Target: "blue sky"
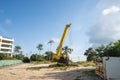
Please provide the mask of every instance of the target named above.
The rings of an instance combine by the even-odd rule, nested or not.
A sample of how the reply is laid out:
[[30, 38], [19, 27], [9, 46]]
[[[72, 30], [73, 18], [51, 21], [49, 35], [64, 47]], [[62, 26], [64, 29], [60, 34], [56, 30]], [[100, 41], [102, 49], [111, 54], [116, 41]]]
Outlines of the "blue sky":
[[[101, 27], [96, 27], [96, 25], [103, 25], [99, 23], [105, 23], [101, 21], [103, 21], [107, 18], [106, 17], [102, 12], [107, 9], [111, 9], [112, 11], [112, 7], [116, 9], [117, 7], [118, 13], [119, 11], [119, 6], [118, 1], [114, 1], [114, 3], [113, 4], [113, 0], [105, 0], [107, 1], [101, 0], [1, 0], [0, 3], [0, 35], [2, 36], [11, 37], [15, 39], [14, 45], [20, 45], [24, 54], [30, 55], [32, 51], [32, 53], [37, 53], [38, 51], [36, 47], [39, 43], [42, 43], [43, 45], [44, 50], [41, 52], [43, 53], [47, 50], [48, 50], [50, 46], [46, 43], [50, 40], [53, 39], [57, 42], [52, 45], [52, 49], [55, 53], [55, 51], [58, 45], [58, 40], [61, 38], [65, 25], [71, 23], [71, 28], [64, 45], [66, 45], [71, 46], [74, 50], [72, 54], [71, 55], [72, 60], [85, 60], [86, 58], [83, 54], [87, 48], [93, 46], [97, 44], [102, 44], [102, 40], [108, 43], [109, 41], [113, 41], [112, 39], [110, 40], [107, 39], [96, 34], [96, 32], [99, 32], [99, 29], [102, 30]], [[110, 23], [112, 21], [106, 21], [106, 22]], [[114, 9], [112, 13], [115, 13]], [[108, 18], [111, 15], [107, 15]], [[120, 20], [116, 20], [115, 22], [119, 21]], [[119, 13], [118, 14], [117, 12], [118, 16], [119, 16]], [[114, 20], [116, 17], [115, 15]], [[106, 11], [109, 12], [111, 11]], [[110, 33], [109, 31], [108, 34]], [[99, 37], [100, 39], [97, 38]]]

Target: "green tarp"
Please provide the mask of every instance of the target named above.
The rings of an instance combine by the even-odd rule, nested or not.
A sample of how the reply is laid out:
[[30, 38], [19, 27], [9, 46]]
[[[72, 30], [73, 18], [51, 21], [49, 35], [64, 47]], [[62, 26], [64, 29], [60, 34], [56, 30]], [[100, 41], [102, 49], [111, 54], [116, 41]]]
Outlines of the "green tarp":
[[0, 60], [0, 67], [12, 65], [19, 64], [23, 62], [20, 60]]

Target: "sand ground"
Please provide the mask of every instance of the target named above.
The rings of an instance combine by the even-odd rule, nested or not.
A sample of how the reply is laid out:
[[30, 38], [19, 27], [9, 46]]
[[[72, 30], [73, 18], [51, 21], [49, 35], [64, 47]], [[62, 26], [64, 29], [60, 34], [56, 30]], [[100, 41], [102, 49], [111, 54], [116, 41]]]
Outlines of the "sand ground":
[[[18, 65], [9, 67], [1, 68], [0, 69], [0, 80], [101, 80], [100, 78], [96, 77], [91, 77], [84, 74], [83, 73], [84, 71], [94, 69], [93, 67], [79, 67], [71, 68], [67, 70], [58, 70], [54, 68], [49, 68], [49, 66], [48, 68], [49, 64], [41, 64], [37, 65], [31, 64], [22, 64]], [[30, 67], [42, 67], [41, 69], [37, 70], [32, 70], [26, 69]]]

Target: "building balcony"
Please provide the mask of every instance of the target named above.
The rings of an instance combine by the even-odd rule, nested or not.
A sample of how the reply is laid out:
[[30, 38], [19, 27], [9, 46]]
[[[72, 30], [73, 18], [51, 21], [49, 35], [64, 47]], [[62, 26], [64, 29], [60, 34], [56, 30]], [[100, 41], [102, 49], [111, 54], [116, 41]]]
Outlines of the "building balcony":
[[9, 51], [0, 51], [0, 53], [5, 54], [3, 53], [7, 53], [11, 54], [13, 52]]
[[2, 47], [1, 45], [0, 49], [4, 49], [11, 50], [13, 48], [11, 47]]
[[14, 44], [10, 43], [6, 43], [2, 42], [1, 45], [10, 45], [10, 46]]

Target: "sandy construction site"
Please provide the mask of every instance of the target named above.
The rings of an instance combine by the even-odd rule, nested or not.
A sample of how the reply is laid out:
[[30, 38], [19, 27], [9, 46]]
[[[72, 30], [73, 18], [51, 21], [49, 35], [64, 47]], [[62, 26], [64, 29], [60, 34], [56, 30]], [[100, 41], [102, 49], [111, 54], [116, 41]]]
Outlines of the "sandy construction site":
[[[19, 64], [21, 65], [12, 66], [1, 68], [0, 69], [0, 80], [102, 80], [99, 77], [95, 76], [89, 76], [84, 73], [86, 71], [92, 70], [95, 68], [91, 67], [75, 67], [64, 70], [60, 69], [53, 68], [47, 67], [50, 65], [48, 64], [36, 64], [38, 65], [32, 64]], [[37, 70], [29, 69], [32, 68], [37, 68], [35, 69]], [[40, 68], [40, 69], [36, 69], [38, 68]]]

